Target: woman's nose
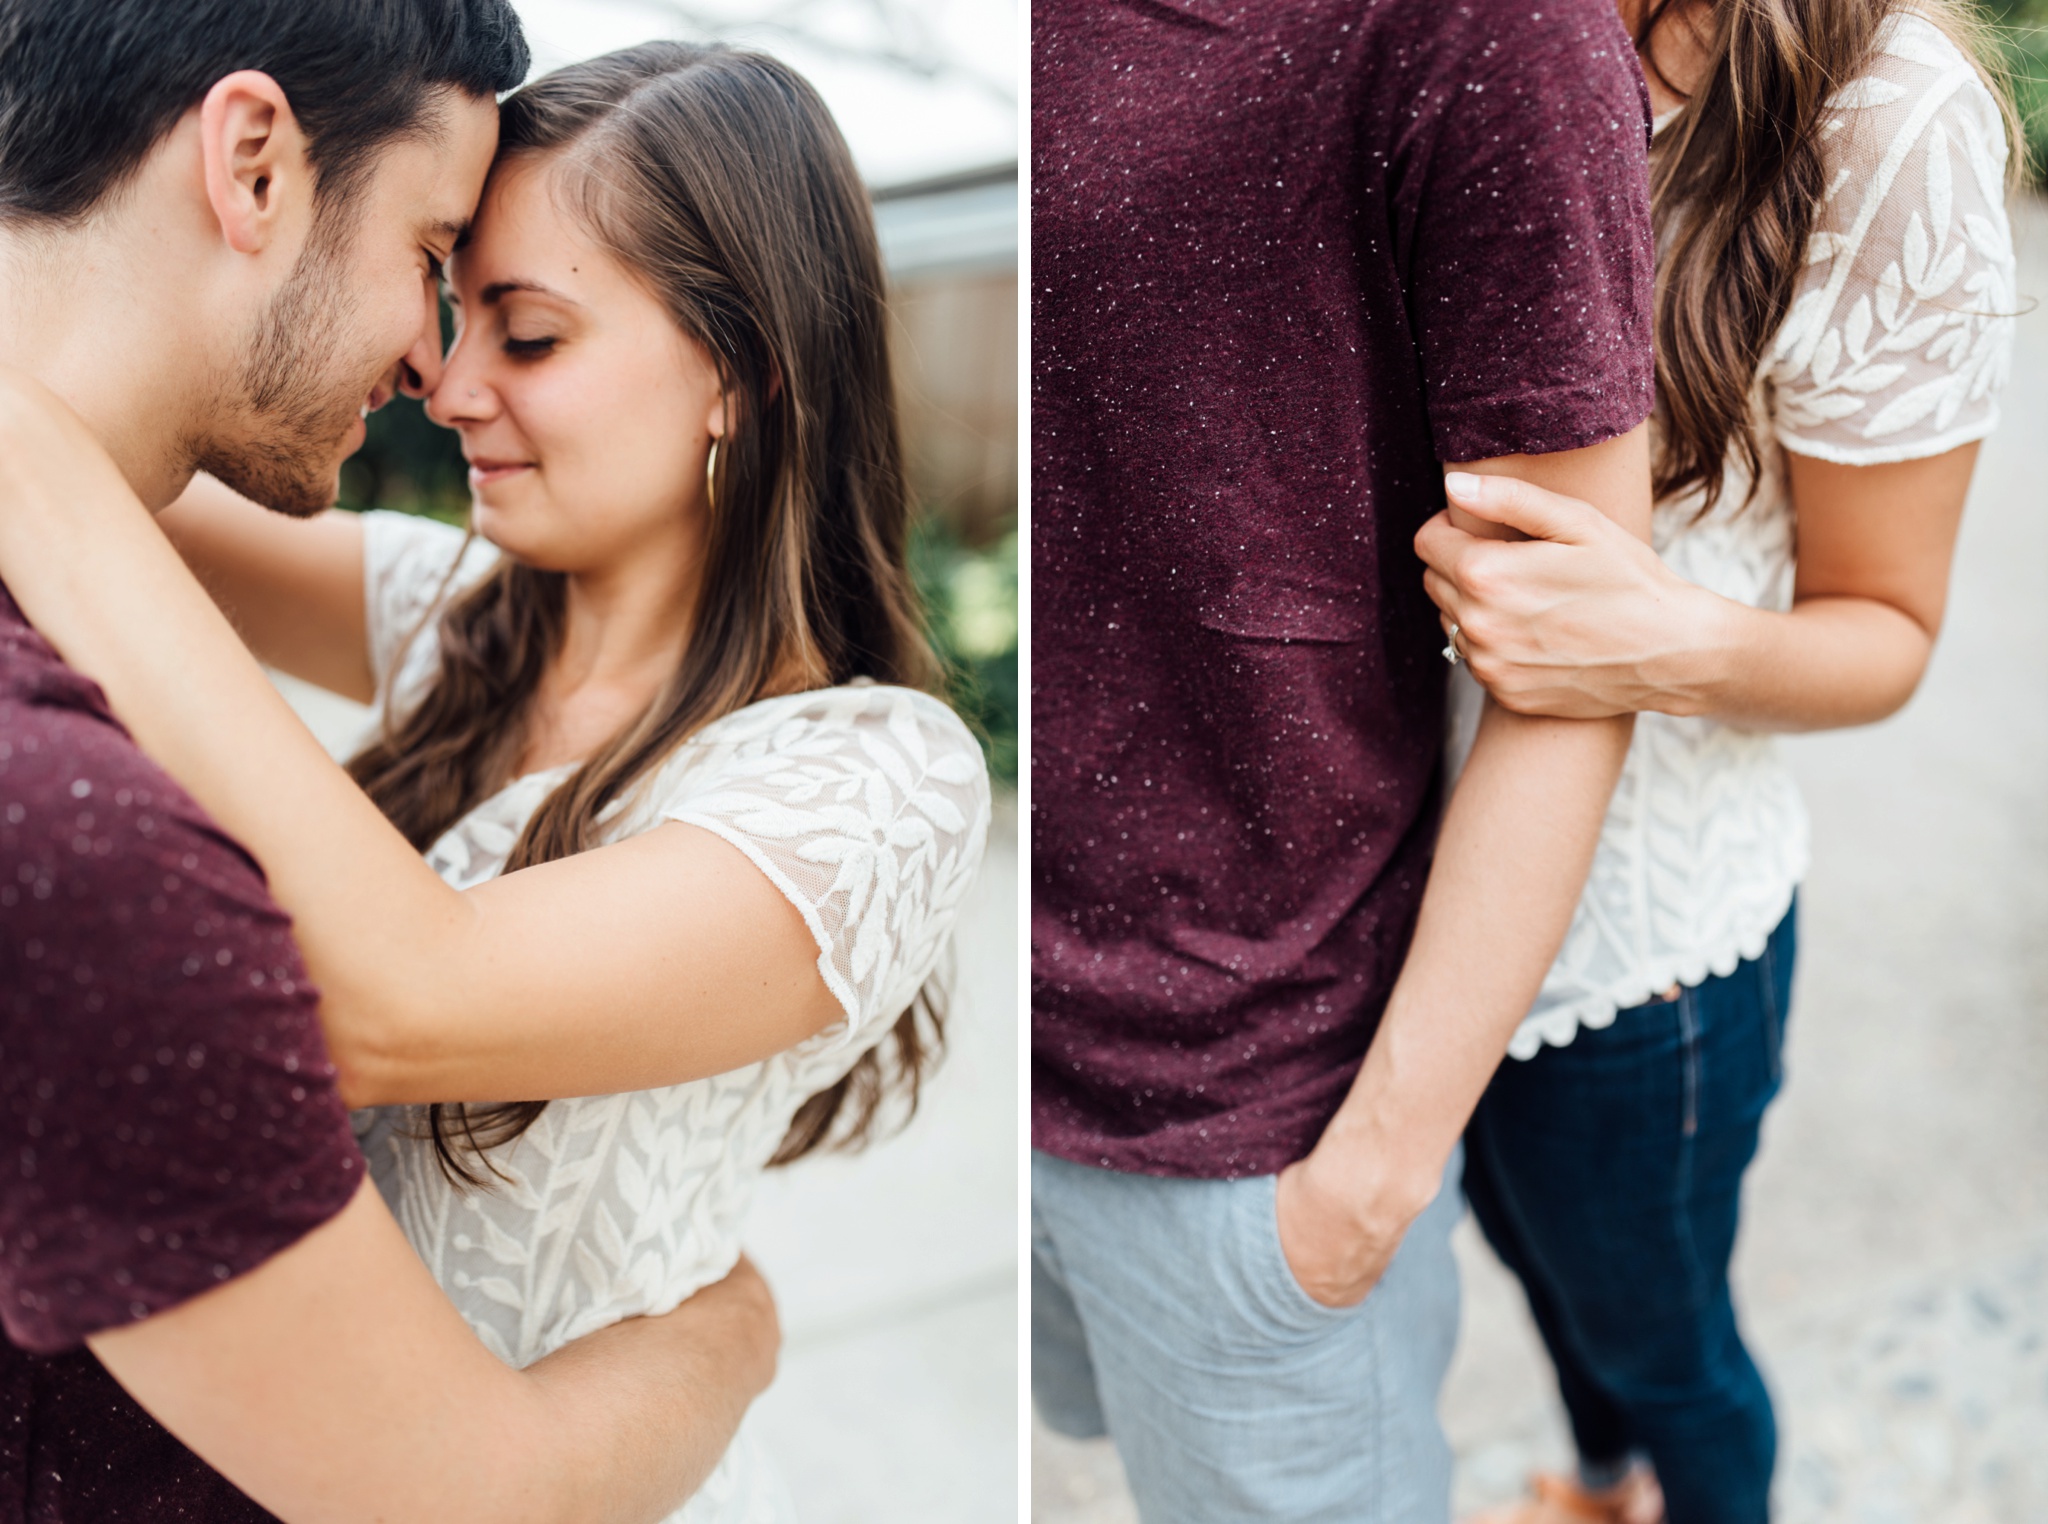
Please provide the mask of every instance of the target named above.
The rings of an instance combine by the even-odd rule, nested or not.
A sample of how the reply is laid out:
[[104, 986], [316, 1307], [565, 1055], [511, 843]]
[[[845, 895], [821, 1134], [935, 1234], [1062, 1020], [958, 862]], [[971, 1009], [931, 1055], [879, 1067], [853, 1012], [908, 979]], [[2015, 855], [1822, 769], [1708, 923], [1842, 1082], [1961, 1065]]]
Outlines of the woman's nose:
[[441, 368], [435, 385], [425, 397], [425, 409], [430, 419], [443, 427], [456, 428], [463, 424], [482, 421], [495, 410], [495, 395], [471, 367], [460, 364], [456, 352], [451, 352], [450, 362]]

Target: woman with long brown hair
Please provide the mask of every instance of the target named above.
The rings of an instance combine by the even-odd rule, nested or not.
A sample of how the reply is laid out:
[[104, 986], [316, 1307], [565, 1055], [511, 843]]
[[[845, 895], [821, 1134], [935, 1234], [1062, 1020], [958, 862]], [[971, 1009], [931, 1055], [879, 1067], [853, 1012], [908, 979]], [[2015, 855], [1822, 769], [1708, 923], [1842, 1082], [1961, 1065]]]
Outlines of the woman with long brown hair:
[[[1498, 1524], [1610, 1519], [1635, 1524], [1752, 1524], [1767, 1518], [1776, 1439], [1770, 1398], [1740, 1332], [1727, 1280], [1743, 1178], [1777, 1087], [1794, 949], [1795, 892], [1807, 865], [1807, 818], [1769, 733], [1871, 723], [1902, 706], [1921, 678], [1942, 618], [1951, 553], [1979, 442], [1995, 426], [2017, 304], [2005, 195], [2010, 121], [1961, 7], [1939, 0], [1618, 0], [1635, 35], [1657, 115], [1651, 171], [1659, 243], [1654, 551], [1580, 505], [1511, 480], [1447, 476], [1448, 498], [1527, 544], [1465, 535], [1439, 515], [1418, 538], [1453, 659], [1510, 710], [1563, 717], [1640, 714], [1588, 886], [1558, 961], [1467, 1130], [1466, 1190], [1485, 1235], [1521, 1281], [1556, 1369], [1580, 1459], [1576, 1478], [1538, 1477], [1534, 1500], [1487, 1516]], [[1482, 689], [1463, 683], [1454, 708], [1469, 725]]]
[[[553, 73], [505, 102], [498, 159], [474, 225], [449, 267], [460, 332], [438, 376], [413, 377], [435, 419], [461, 433], [474, 494], [472, 531], [387, 513], [287, 522], [203, 480], [163, 520], [177, 545], [265, 661], [380, 708], [382, 728], [345, 774], [324, 759], [198, 588], [165, 570], [168, 548], [115, 476], [89, 474], [60, 516], [12, 515], [7, 580], [69, 660], [100, 680], [136, 737], [261, 861], [297, 929], [347, 1096], [362, 1107], [370, 1165], [415, 1248], [491, 1349], [521, 1367], [595, 1327], [671, 1308], [734, 1264], [748, 1193], [763, 1167], [866, 1135], [881, 1113], [911, 1104], [937, 1039], [935, 969], [985, 842], [990, 798], [978, 744], [940, 700], [906, 568], [908, 518], [885, 345], [884, 283], [866, 196], [830, 114], [806, 82], [771, 58], [722, 48], [653, 43]], [[677, 1518], [733, 1521], [783, 1518], [782, 1494], [742, 1431], [719, 1471]], [[59, 428], [50, 448], [99, 458]]]

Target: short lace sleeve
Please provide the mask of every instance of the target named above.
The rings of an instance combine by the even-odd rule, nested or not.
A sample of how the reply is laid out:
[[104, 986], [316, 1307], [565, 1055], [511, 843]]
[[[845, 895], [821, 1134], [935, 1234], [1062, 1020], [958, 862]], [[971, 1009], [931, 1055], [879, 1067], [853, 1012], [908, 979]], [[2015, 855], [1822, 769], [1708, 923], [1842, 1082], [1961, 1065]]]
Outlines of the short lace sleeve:
[[897, 686], [855, 685], [760, 703], [707, 729], [700, 741], [718, 752], [710, 766], [685, 769], [681, 788], [660, 807], [664, 817], [708, 829], [744, 853], [801, 912], [819, 947], [818, 969], [847, 1017], [816, 1041], [829, 1045], [878, 1037], [911, 1002], [936, 966], [984, 852], [990, 816], [990, 791], [981, 750], [958, 716], [934, 698]]
[[366, 619], [371, 663], [380, 703], [386, 699], [396, 677], [400, 702], [431, 672], [436, 646], [429, 629], [440, 609], [487, 573], [499, 555], [488, 542], [467, 537], [462, 530], [431, 519], [382, 510], [364, 514]]
[[1788, 450], [1846, 464], [1873, 465], [1931, 456], [1983, 437], [1995, 427], [2016, 325], [2016, 265], [2004, 199], [2007, 147], [2001, 114], [1970, 62], [1938, 28], [1909, 13], [1887, 23], [1871, 71], [1836, 95], [1827, 129], [1835, 141], [1825, 205], [1808, 247], [1806, 268], [1769, 360], [1775, 435]]

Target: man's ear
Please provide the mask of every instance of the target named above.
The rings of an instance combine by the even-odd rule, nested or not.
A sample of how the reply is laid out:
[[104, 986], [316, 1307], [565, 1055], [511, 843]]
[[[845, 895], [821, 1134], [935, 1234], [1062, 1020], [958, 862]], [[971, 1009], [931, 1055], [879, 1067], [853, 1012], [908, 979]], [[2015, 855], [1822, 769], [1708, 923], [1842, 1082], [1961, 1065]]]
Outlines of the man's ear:
[[313, 186], [306, 141], [284, 92], [268, 74], [246, 69], [225, 76], [210, 88], [199, 109], [206, 195], [227, 243], [240, 253], [262, 252], [310, 211]]

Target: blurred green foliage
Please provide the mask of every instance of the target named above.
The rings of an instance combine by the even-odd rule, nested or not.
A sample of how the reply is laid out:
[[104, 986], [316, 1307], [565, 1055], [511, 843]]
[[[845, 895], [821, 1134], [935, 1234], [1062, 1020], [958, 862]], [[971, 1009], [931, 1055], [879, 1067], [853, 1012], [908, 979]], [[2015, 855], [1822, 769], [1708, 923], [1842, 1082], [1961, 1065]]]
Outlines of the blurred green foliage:
[[[456, 523], [465, 522], [469, 504], [467, 469], [456, 434], [430, 421], [421, 402], [401, 394], [369, 418], [364, 446], [342, 466], [339, 506], [355, 511], [380, 508], [425, 515]], [[444, 350], [453, 343], [456, 330], [452, 311], [444, 297], [439, 308]]]
[[2048, 163], [2048, 0], [1978, 0], [1979, 9], [1995, 24], [2027, 140], [2030, 184], [2040, 185]]
[[998, 541], [977, 548], [963, 543], [942, 518], [926, 514], [913, 533], [910, 563], [928, 614], [933, 641], [946, 668], [949, 700], [982, 740], [995, 782], [1013, 788], [1018, 780], [1019, 679], [1018, 536], [1014, 527]]
[[365, 445], [342, 467], [340, 505], [349, 509], [387, 508], [460, 522], [468, 510], [467, 469], [456, 434], [431, 422], [418, 401], [400, 395], [369, 419]]
[[[912, 568], [947, 675], [950, 701], [982, 739], [994, 778], [1012, 787], [1018, 778], [1018, 538], [1014, 529], [990, 545], [970, 546], [941, 518], [925, 514], [913, 535]], [[386, 508], [463, 523], [469, 504], [466, 469], [455, 434], [430, 422], [419, 402], [400, 396], [371, 418], [365, 445], [342, 469], [341, 506], [354, 510]]]

